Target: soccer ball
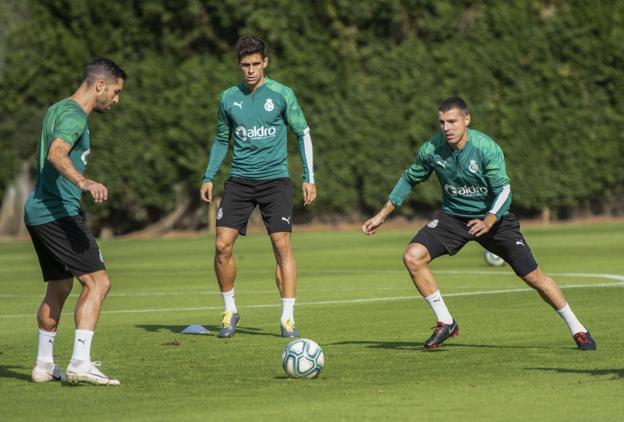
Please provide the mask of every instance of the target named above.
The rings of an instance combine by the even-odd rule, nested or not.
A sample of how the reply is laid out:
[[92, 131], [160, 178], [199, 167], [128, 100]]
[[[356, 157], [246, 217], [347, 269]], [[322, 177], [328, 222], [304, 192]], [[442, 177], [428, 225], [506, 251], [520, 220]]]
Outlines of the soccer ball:
[[289, 342], [282, 351], [282, 365], [285, 372], [289, 377], [296, 378], [314, 378], [318, 376], [324, 367], [324, 354], [320, 346], [315, 342], [309, 339], [302, 338]]
[[485, 250], [484, 253], [484, 258], [487, 264], [491, 266], [501, 266], [505, 264], [505, 262], [503, 259], [489, 251]]

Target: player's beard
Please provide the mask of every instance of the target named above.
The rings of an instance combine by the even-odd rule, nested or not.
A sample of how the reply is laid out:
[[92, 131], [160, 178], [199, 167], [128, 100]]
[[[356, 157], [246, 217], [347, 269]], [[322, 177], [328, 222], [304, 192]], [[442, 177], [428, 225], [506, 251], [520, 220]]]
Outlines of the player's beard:
[[96, 96], [96, 101], [94, 107], [94, 111], [98, 112], [99, 113], [103, 113], [108, 109], [111, 104], [111, 103], [107, 101], [106, 96], [105, 98], [106, 91], [101, 94], [101, 95]]

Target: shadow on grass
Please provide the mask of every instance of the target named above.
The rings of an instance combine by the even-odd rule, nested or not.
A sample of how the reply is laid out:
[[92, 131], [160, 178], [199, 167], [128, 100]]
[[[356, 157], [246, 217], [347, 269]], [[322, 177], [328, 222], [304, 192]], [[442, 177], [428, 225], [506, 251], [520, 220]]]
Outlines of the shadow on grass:
[[382, 341], [345, 341], [327, 344], [328, 346], [353, 345], [362, 345], [368, 348], [388, 349], [403, 350], [423, 350], [423, 342], [412, 342]]
[[390, 349], [401, 350], [418, 350], [425, 351], [429, 353], [434, 353], [444, 351], [453, 348], [481, 348], [504, 349], [569, 349], [569, 347], [534, 346], [491, 345], [483, 344], [469, 344], [452, 342], [446, 343], [440, 348], [428, 350], [423, 348], [423, 342], [408, 342], [386, 341], [344, 341], [342, 342], [331, 343], [327, 345], [364, 345], [368, 348]]
[[[180, 334], [188, 325], [172, 325], [150, 324], [141, 324], [135, 326], [148, 332], [161, 332], [165, 331]], [[281, 337], [281, 335], [277, 333], [263, 332], [260, 328], [239, 326], [236, 331], [236, 335], [242, 334]], [[208, 334], [203, 334], [201, 335], [216, 336], [221, 327], [214, 325], [202, 325], [211, 332]]]
[[580, 369], [558, 368], [525, 368], [526, 370], [537, 371], [548, 371], [561, 373], [568, 374], [585, 374], [593, 376], [598, 376], [611, 375], [615, 378], [624, 379], [624, 368], [602, 369]]
[[24, 381], [31, 381], [30, 375], [14, 371], [13, 369], [25, 369], [19, 366], [14, 366], [0, 365], [0, 378], [12, 378]]
[[505, 349], [529, 350], [532, 349], [540, 349], [561, 350], [576, 349], [576, 347], [547, 346], [534, 346], [512, 345], [498, 345], [476, 344], [450, 343], [445, 343], [443, 347], [454, 347], [477, 348]]

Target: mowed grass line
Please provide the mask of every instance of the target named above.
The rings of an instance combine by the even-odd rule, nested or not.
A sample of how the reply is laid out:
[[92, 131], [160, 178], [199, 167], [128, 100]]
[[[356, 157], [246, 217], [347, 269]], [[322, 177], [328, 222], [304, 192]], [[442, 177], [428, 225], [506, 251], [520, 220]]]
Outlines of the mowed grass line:
[[[448, 420], [574, 420], [586, 415], [592, 420], [619, 420], [624, 412], [621, 398], [624, 388], [623, 342], [614, 330], [622, 321], [621, 303], [624, 298], [623, 287], [606, 287], [566, 289], [569, 301], [599, 342], [599, 350], [591, 354], [577, 351], [561, 320], [531, 291], [489, 295], [449, 296], [446, 300], [461, 327], [461, 335], [436, 352], [423, 352], [421, 346], [434, 323], [429, 308], [417, 295], [402, 267], [400, 254], [412, 232], [382, 232], [368, 239], [357, 233], [299, 233], [294, 238], [301, 279], [296, 314], [301, 333], [319, 342], [327, 355], [327, 367], [318, 380], [305, 381], [285, 379], [280, 367], [280, 351], [287, 341], [278, 336], [279, 301], [272, 281], [273, 260], [266, 236], [249, 236], [238, 244], [240, 274], [236, 294], [242, 317], [240, 332], [231, 340], [215, 338], [221, 305], [211, 268], [211, 238], [144, 241], [117, 240], [102, 243], [114, 286], [105, 306], [106, 311], [155, 308], [211, 307], [217, 310], [103, 314], [94, 342], [94, 358], [103, 359], [105, 371], [123, 380], [121, 388], [66, 387], [56, 384], [36, 385], [28, 382], [36, 346], [35, 311], [43, 288], [29, 243], [0, 244], [0, 404], [8, 420], [56, 419], [131, 420], [424, 420], [441, 417]], [[622, 224], [527, 229], [526, 235], [545, 271], [624, 274]], [[469, 246], [457, 256], [435, 262], [443, 292], [456, 293], [525, 287], [507, 268], [485, 268], [479, 247]], [[71, 354], [73, 323], [70, 315], [64, 315], [55, 350], [58, 364], [65, 365]], [[191, 323], [202, 323], [214, 332], [206, 336], [183, 336], [178, 330]], [[403, 297], [414, 299], [355, 303], [304, 305], [311, 302]], [[558, 277], [560, 284], [605, 284], [605, 279]], [[582, 258], [576, 255], [576, 247], [583, 250]], [[25, 316], [3, 318], [11, 313]], [[478, 274], [490, 270], [496, 275]]]

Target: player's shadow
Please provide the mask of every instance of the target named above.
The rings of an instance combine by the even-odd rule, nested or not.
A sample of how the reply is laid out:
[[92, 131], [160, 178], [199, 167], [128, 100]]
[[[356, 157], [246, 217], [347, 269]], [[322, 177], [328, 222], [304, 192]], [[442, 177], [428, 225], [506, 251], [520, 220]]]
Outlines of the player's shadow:
[[[135, 326], [149, 332], [169, 332], [181, 334], [181, 333], [188, 325], [173, 325], [151, 324], [141, 324]], [[241, 334], [270, 336], [281, 337], [281, 335], [276, 333], [270, 333], [262, 331], [261, 328], [237, 326], [236, 335]], [[208, 334], [202, 334], [216, 336], [221, 327], [216, 325], [202, 325], [211, 332]]]
[[534, 349], [547, 349], [551, 350], [556, 349], [560, 349], [564, 350], [569, 349], [576, 349], [576, 347], [547, 346], [540, 346], [506, 345], [470, 344], [458, 343], [444, 343], [444, 347], [448, 347], [452, 348], [454, 347], [477, 348], [507, 349], [527, 350]]
[[580, 369], [558, 368], [525, 368], [526, 370], [535, 371], [548, 371], [561, 373], [568, 374], [585, 374], [593, 376], [599, 376], [610, 375], [614, 378], [624, 379], [624, 368], [597, 369]]
[[352, 345], [362, 345], [367, 348], [382, 349], [405, 350], [423, 350], [423, 342], [409, 342], [387, 341], [373, 341], [360, 340], [356, 341], [344, 341], [327, 344], [329, 346]]
[[[165, 331], [175, 333], [180, 333], [187, 325], [171, 325], [149, 324], [145, 324], [143, 325], [136, 325], [137, 328], [141, 328], [148, 332], [155, 332], [153, 333]], [[205, 327], [207, 328], [212, 331], [212, 327]]]
[[29, 375], [14, 371], [13, 369], [23, 369], [23, 367], [17, 366], [0, 365], [0, 378], [12, 378], [25, 381], [31, 381], [31, 377]]
[[532, 346], [497, 345], [477, 344], [469, 344], [450, 342], [444, 343], [443, 347], [435, 349], [424, 349], [422, 342], [408, 342], [386, 341], [344, 341], [342, 342], [331, 343], [330, 345], [355, 345], [359, 344], [364, 345], [368, 348], [390, 349], [399, 350], [418, 350], [425, 351], [429, 353], [435, 352], [434, 353], [446, 351], [451, 348], [481, 348], [504, 349], [569, 349], [566, 347]]

